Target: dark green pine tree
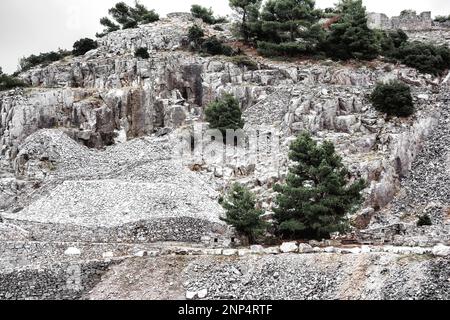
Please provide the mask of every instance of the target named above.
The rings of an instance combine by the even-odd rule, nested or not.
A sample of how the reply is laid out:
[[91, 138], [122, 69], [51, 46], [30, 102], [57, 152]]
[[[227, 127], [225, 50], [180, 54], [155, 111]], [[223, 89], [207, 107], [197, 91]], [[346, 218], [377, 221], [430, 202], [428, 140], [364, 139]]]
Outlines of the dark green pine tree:
[[250, 32], [251, 27], [250, 24], [254, 22], [258, 18], [259, 10], [261, 6], [262, 0], [229, 0], [229, 4], [232, 9], [240, 16], [239, 28], [239, 32], [243, 38], [245, 42], [249, 42], [250, 36], [251, 36]]
[[222, 205], [226, 211], [226, 217], [221, 219], [231, 225], [236, 229], [236, 231], [242, 235], [247, 237], [250, 243], [254, 243], [257, 239], [257, 238], [263, 234], [267, 227], [267, 223], [261, 219], [264, 210], [256, 209], [256, 203], [253, 194], [248, 189], [237, 183], [232, 186], [232, 187], [227, 197], [222, 201]]
[[[265, 4], [261, 14], [261, 18], [263, 25], [263, 30], [268, 31], [271, 29], [278, 34], [278, 39], [285, 41], [289, 41], [293, 42], [300, 35], [300, 27], [310, 27], [312, 23], [318, 20], [318, 12], [315, 8], [315, 0], [268, 0]], [[287, 34], [283, 40], [283, 33]]]
[[362, 0], [341, 0], [337, 7], [341, 18], [336, 23], [331, 26], [331, 30], [324, 44], [323, 48], [330, 57], [345, 60], [351, 59], [370, 60], [376, 58], [380, 52], [374, 30], [369, 29], [367, 22], [367, 15], [365, 7], [362, 4]]
[[227, 129], [237, 130], [243, 128], [244, 122], [242, 118], [242, 113], [238, 101], [230, 94], [225, 94], [222, 98], [215, 101], [208, 105], [205, 111], [206, 121], [210, 123], [210, 128], [220, 130], [225, 138]]
[[331, 233], [345, 231], [348, 226], [346, 216], [362, 199], [361, 191], [365, 188], [365, 181], [361, 179], [349, 185], [349, 173], [343, 165], [341, 158], [337, 155], [333, 143], [325, 142], [320, 145], [307, 133], [303, 133], [291, 144], [289, 158], [296, 163], [290, 168], [285, 185], [275, 185], [275, 191], [279, 193], [276, 200], [275, 219], [280, 232], [284, 237], [293, 238], [318, 239], [329, 238]]

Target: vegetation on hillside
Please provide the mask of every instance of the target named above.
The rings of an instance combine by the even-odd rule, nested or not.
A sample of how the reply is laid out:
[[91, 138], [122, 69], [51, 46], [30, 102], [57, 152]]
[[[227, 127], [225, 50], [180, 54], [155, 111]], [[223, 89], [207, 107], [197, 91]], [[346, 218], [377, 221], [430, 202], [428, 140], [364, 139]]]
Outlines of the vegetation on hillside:
[[390, 116], [407, 117], [413, 114], [415, 110], [410, 88], [408, 85], [398, 81], [391, 81], [387, 83], [378, 83], [371, 95], [370, 99], [374, 107], [379, 111], [385, 113]]
[[237, 183], [232, 186], [232, 187], [227, 196], [221, 203], [226, 211], [226, 217], [221, 219], [224, 221], [234, 227], [239, 234], [246, 237], [250, 243], [254, 243], [259, 237], [263, 235], [267, 227], [267, 223], [260, 217], [264, 214], [264, 211], [256, 208], [256, 202], [253, 194], [248, 189]]
[[239, 34], [243, 37], [244, 41], [248, 43], [250, 39], [251, 35], [251, 27], [253, 23], [257, 22], [259, 15], [260, 7], [261, 9], [262, 0], [229, 0], [229, 4], [230, 6], [240, 18], [240, 22], [238, 25], [238, 30]]
[[450, 21], [450, 15], [446, 16], [436, 16], [434, 20], [435, 22], [439, 22], [442, 23]]
[[40, 65], [44, 66], [48, 65], [53, 62], [58, 61], [62, 59], [67, 56], [71, 55], [70, 51], [60, 49], [57, 52], [53, 51], [45, 53], [41, 53], [38, 55], [31, 55], [27, 57], [23, 57], [19, 62], [20, 71], [26, 71], [32, 68]]
[[340, 17], [336, 23], [331, 25], [330, 30], [322, 46], [329, 57], [345, 60], [351, 59], [370, 60], [376, 58], [379, 52], [375, 35], [375, 32], [368, 27], [366, 8], [362, 4], [362, 0], [341, 0], [337, 7]]
[[365, 188], [366, 183], [362, 179], [350, 184], [349, 173], [342, 163], [341, 158], [337, 155], [333, 144], [326, 141], [320, 144], [313, 140], [309, 133], [302, 133], [290, 146], [289, 159], [295, 163], [290, 169], [285, 184], [281, 185], [276, 185], [274, 189], [280, 194], [276, 199], [275, 218], [280, 234], [285, 238], [320, 239], [329, 238], [332, 233], [345, 231], [348, 226], [346, 215], [359, 204], [362, 199], [361, 191]]
[[79, 56], [83, 55], [89, 51], [97, 48], [99, 44], [95, 41], [89, 38], [84, 38], [79, 40], [74, 43], [72, 52], [74, 56]]
[[19, 87], [26, 87], [27, 85], [21, 80], [13, 76], [8, 75], [4, 73], [3, 72], [1, 66], [0, 69], [0, 91], [8, 90], [13, 89]]
[[138, 58], [145, 59], [149, 59], [150, 57], [150, 55], [147, 48], [144, 47], [140, 47], [135, 50], [135, 57]]
[[220, 130], [225, 138], [227, 129], [236, 130], [244, 128], [244, 122], [242, 118], [242, 113], [239, 104], [238, 100], [230, 94], [225, 94], [224, 96], [209, 104], [205, 111], [206, 121], [209, 122], [211, 129], [216, 129]]
[[221, 17], [215, 17], [214, 14], [213, 10], [210, 8], [208, 8], [195, 4], [191, 6], [191, 14], [196, 18], [200, 19], [204, 22], [211, 25], [219, 23], [224, 23], [228, 21], [225, 18]]
[[432, 225], [432, 221], [429, 215], [425, 214], [425, 215], [420, 216], [418, 221], [417, 224], [418, 227], [426, 226], [430, 226]]
[[235, 53], [232, 47], [225, 44], [221, 41], [215, 36], [205, 38], [205, 34], [202, 28], [197, 25], [193, 25], [188, 32], [188, 38], [190, 42], [190, 46], [192, 50], [205, 54], [212, 55], [220, 55], [231, 56]]
[[97, 37], [102, 37], [107, 34], [121, 29], [127, 29], [134, 28], [138, 27], [138, 25], [151, 23], [159, 20], [159, 16], [154, 10], [150, 10], [136, 0], [134, 6], [130, 6], [123, 2], [118, 3], [108, 11], [108, 12], [111, 17], [105, 17], [101, 18], [100, 22], [105, 28], [103, 32], [97, 35]]
[[[230, 6], [239, 13], [241, 18], [236, 27], [240, 36], [245, 43], [255, 46], [261, 55], [272, 57], [288, 56], [292, 57], [299, 56], [326, 57], [338, 60], [372, 60], [381, 55], [392, 61], [397, 61], [414, 68], [424, 73], [439, 75], [450, 68], [450, 51], [448, 47], [416, 42], [408, 42], [408, 37], [402, 30], [392, 31], [371, 30], [367, 24], [367, 12], [361, 0], [340, 0], [336, 7], [323, 10], [315, 8], [315, 0], [269, 0], [265, 2], [253, 0], [230, 0]], [[401, 15], [409, 15], [415, 13], [405, 9]], [[322, 18], [328, 18], [327, 22], [319, 24]], [[442, 22], [446, 18], [439, 18]]]
[[441, 75], [450, 68], [450, 49], [446, 46], [440, 46], [416, 41], [414, 42], [406, 42], [391, 55], [404, 64], [413, 68], [414, 68], [423, 73], [427, 73], [435, 75]]

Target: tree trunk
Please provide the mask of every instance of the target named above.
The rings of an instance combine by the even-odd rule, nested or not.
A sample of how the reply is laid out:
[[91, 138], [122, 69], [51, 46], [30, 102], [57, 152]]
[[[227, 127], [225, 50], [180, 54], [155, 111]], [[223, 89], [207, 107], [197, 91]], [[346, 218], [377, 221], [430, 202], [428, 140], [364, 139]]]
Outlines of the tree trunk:
[[247, 11], [248, 10], [244, 9], [243, 14], [242, 31], [243, 31], [244, 41], [246, 43], [248, 43], [249, 39], [249, 36], [247, 28]]

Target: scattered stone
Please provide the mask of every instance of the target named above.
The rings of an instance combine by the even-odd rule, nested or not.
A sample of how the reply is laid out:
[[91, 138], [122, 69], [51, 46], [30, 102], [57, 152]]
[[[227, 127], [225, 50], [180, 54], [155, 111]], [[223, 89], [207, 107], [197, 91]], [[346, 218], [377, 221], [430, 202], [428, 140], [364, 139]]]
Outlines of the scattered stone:
[[302, 243], [299, 246], [299, 253], [312, 253], [314, 251], [312, 246], [308, 244]]
[[260, 254], [264, 252], [264, 247], [260, 245], [252, 245], [250, 248], [251, 252], [254, 254]]
[[280, 251], [283, 253], [294, 253], [298, 252], [298, 246], [296, 242], [284, 242], [280, 247]]
[[450, 256], [450, 246], [446, 246], [441, 244], [437, 245], [432, 249], [432, 254], [436, 256], [441, 256], [443, 257]]
[[106, 252], [102, 254], [102, 257], [106, 259], [110, 259], [114, 257], [114, 253], [112, 252]]
[[77, 255], [81, 255], [81, 250], [77, 248], [73, 247], [69, 247], [64, 253], [66, 255], [73, 256]]
[[197, 294], [199, 299], [203, 299], [207, 297], [208, 294], [208, 290], [206, 289], [205, 289], [198, 291], [198, 293]]
[[197, 292], [187, 291], [186, 294], [186, 299], [188, 300], [192, 300], [196, 298], [197, 296]]
[[238, 255], [238, 250], [236, 249], [224, 249], [222, 253], [225, 256], [233, 256]]

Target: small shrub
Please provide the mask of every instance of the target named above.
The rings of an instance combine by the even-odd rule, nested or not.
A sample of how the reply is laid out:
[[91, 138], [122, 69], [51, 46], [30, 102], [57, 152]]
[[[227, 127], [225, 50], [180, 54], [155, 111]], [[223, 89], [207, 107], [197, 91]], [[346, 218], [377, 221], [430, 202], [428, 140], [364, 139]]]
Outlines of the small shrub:
[[212, 28], [217, 31], [223, 32], [224, 30], [221, 26], [217, 25]]
[[381, 51], [384, 56], [391, 57], [395, 56], [397, 53], [399, 48], [408, 41], [408, 37], [406, 33], [402, 30], [390, 31], [385, 31], [377, 30], [375, 34], [379, 43]]
[[205, 111], [206, 121], [210, 123], [210, 128], [220, 130], [225, 137], [227, 129], [237, 130], [243, 128], [244, 122], [242, 118], [242, 113], [238, 101], [233, 96], [229, 94], [225, 94], [222, 98], [215, 101], [208, 105]]
[[199, 5], [194, 4], [191, 8], [191, 12], [194, 17], [200, 19], [204, 22], [208, 24], [214, 24], [215, 22], [214, 14], [211, 8], [206, 8]]
[[13, 89], [19, 87], [26, 87], [27, 85], [21, 80], [15, 77], [2, 73], [1, 67], [0, 69], [0, 91], [8, 90]]
[[159, 21], [160, 19], [159, 14], [157, 13], [153, 10], [149, 10], [149, 11], [141, 16], [139, 23], [143, 24], [147, 24]]
[[214, 36], [208, 38], [203, 41], [202, 46], [202, 51], [205, 53], [212, 55], [222, 55], [229, 56], [233, 55], [234, 51], [230, 46], [224, 44]]
[[195, 4], [191, 6], [191, 14], [196, 18], [200, 19], [204, 22], [208, 24], [226, 23], [227, 19], [224, 17], [214, 17], [214, 13], [210, 7], [208, 10], [208, 8]]
[[54, 52], [54, 51], [46, 53], [41, 53], [38, 55], [33, 55], [20, 59], [19, 64], [21, 71], [26, 71], [36, 66], [41, 65], [45, 66], [53, 62], [58, 61], [71, 54], [71, 51], [61, 50]]
[[83, 55], [89, 51], [97, 48], [99, 44], [95, 41], [91, 39], [87, 38], [83, 38], [74, 43], [72, 52], [74, 56], [79, 56]]
[[143, 47], [139, 47], [141, 48], [136, 49], [135, 53], [135, 57], [138, 58], [145, 59], [149, 59], [150, 57], [149, 53], [147, 48]]
[[418, 221], [417, 224], [418, 227], [425, 226], [431, 226], [432, 224], [432, 223], [431, 219], [429, 215], [422, 215], [424, 216], [420, 216]]
[[370, 99], [373, 105], [378, 111], [383, 112], [391, 116], [408, 117], [414, 113], [414, 106], [410, 88], [405, 84], [398, 81], [392, 81], [388, 83], [379, 83], [371, 94]]
[[438, 46], [417, 41], [413, 42], [408, 42], [403, 44], [397, 51], [394, 56], [396, 58], [406, 65], [414, 68], [423, 73], [427, 73], [436, 75], [440, 75], [450, 68], [450, 49], [446, 46]]
[[218, 24], [222, 24], [227, 23], [229, 22], [227, 18], [225, 17], [217, 17], [216, 19], [215, 17], [215, 22], [213, 23]]
[[448, 16], [436, 16], [434, 20], [436, 22], [444, 23], [445, 22], [450, 21], [450, 15]]
[[230, 60], [231, 62], [242, 68], [246, 67], [249, 70], [258, 70], [258, 64], [250, 58], [249, 57], [244, 55], [239, 55], [241, 56], [237, 56], [230, 58]]
[[193, 44], [197, 47], [202, 41], [204, 36], [205, 35], [203, 29], [199, 26], [197, 25], [193, 25], [193, 26], [189, 28], [188, 34], [188, 38], [191, 43], [195, 43]]
[[232, 186], [232, 187], [227, 197], [223, 200], [221, 204], [226, 211], [226, 217], [221, 219], [231, 225], [236, 229], [236, 231], [242, 235], [247, 237], [250, 243], [254, 243], [258, 237], [262, 235], [266, 229], [267, 225], [261, 218], [263, 211], [256, 208], [256, 203], [253, 194], [246, 188], [237, 183]]

